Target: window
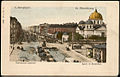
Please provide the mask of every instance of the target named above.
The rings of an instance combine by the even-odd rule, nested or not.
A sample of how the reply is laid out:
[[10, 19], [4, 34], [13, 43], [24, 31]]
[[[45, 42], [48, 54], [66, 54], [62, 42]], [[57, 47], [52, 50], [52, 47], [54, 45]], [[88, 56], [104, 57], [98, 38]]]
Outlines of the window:
[[102, 21], [99, 23], [102, 24]]
[[97, 21], [97, 24], [99, 24], [99, 21]]
[[95, 25], [95, 21], [94, 19], [94, 23]]
[[101, 36], [104, 37], [105, 35], [104, 31], [103, 33], [102, 31]]

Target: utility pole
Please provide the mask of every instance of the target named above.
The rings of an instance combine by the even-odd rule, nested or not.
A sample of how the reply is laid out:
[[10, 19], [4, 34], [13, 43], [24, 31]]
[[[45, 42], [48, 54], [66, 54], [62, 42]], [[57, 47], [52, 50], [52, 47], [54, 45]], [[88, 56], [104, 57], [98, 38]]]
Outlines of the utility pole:
[[74, 33], [72, 31], [72, 48], [73, 50], [73, 45], [74, 37]]

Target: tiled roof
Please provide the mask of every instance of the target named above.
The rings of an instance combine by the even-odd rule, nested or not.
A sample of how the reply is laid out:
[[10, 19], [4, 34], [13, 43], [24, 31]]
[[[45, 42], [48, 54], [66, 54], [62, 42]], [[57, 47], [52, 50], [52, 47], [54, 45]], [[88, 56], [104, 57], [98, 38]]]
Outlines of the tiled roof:
[[83, 29], [86, 27], [82, 26], [77, 27], [81, 30], [85, 30]]
[[81, 24], [85, 24], [85, 21], [82, 20], [78, 23]]
[[103, 26], [106, 28], [107, 27], [103, 24], [101, 25], [97, 25], [97, 24], [93, 26], [95, 30]]
[[90, 20], [88, 20], [84, 23], [88, 24], [92, 24], [94, 23]]
[[95, 48], [104, 48], [102, 49], [106, 48], [106, 44], [100, 44], [102, 45], [98, 45], [92, 46]]
[[63, 25], [59, 24], [61, 25], [57, 24], [53, 24], [49, 25], [49, 28], [75, 28], [79, 25], [75, 24], [72, 24], [74, 25], [70, 24], [65, 24]]

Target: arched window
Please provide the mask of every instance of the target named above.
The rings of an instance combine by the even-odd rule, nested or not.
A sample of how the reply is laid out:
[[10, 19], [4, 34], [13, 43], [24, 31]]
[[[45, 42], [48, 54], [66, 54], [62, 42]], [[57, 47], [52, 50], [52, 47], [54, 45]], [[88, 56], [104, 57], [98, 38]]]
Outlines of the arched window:
[[91, 29], [91, 24], [90, 27]]
[[94, 19], [94, 23], [95, 25], [95, 21]]
[[97, 24], [99, 24], [99, 20], [98, 19]]

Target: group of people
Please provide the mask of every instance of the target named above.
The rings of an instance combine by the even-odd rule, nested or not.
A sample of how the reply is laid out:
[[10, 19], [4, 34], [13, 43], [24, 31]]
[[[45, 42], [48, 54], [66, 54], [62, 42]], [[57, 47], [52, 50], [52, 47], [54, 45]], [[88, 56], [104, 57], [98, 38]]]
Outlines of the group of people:
[[67, 45], [66, 48], [67, 51], [70, 51], [70, 47], [69, 49], [70, 45]]
[[17, 48], [18, 49], [24, 50], [23, 46], [20, 47], [19, 45]]
[[54, 61], [52, 54], [51, 56], [50, 53], [47, 51], [46, 51], [41, 47], [37, 47], [39, 56], [40, 57], [42, 61], [52, 62], [53, 60], [55, 63], [55, 59]]

